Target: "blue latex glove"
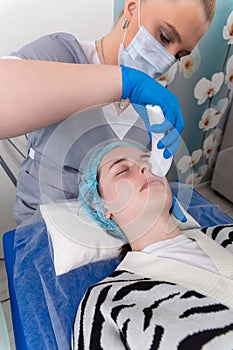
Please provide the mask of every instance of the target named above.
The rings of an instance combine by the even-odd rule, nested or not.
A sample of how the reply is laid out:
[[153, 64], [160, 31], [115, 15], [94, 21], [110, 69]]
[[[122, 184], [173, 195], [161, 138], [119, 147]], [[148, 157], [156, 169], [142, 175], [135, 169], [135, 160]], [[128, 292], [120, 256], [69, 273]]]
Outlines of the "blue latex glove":
[[171, 214], [173, 214], [176, 218], [182, 222], [186, 222], [187, 220], [187, 219], [183, 213], [179, 205], [175, 196], [173, 194], [172, 197], [172, 201]]
[[[160, 106], [165, 116], [165, 121], [160, 124], [155, 124], [150, 126], [149, 132], [162, 133], [166, 133], [162, 140], [157, 144], [159, 149], [165, 148], [164, 155], [165, 158], [169, 158], [171, 155], [175, 155], [180, 143], [180, 135], [184, 127], [184, 123], [181, 110], [179, 105], [178, 98], [171, 92], [155, 80], [143, 72], [121, 65], [122, 73], [122, 94], [121, 98], [125, 99], [129, 98], [131, 103], [145, 106], [148, 104]], [[147, 127], [148, 117], [146, 122], [146, 114], [141, 116], [142, 117]]]

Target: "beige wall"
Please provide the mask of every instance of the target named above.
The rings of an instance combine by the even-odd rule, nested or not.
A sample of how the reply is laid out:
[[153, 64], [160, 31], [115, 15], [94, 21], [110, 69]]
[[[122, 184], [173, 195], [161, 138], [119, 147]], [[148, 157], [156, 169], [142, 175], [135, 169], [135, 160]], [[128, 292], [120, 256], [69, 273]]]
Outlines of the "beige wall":
[[38, 37], [44, 34], [59, 31], [63, 31], [70, 32], [77, 36], [80, 40], [94, 40], [100, 37], [111, 29], [113, 22], [114, 11], [113, 0], [102, 0], [98, 1], [90, 0], [6, 0], [0, 0], [0, 55], [6, 55]]

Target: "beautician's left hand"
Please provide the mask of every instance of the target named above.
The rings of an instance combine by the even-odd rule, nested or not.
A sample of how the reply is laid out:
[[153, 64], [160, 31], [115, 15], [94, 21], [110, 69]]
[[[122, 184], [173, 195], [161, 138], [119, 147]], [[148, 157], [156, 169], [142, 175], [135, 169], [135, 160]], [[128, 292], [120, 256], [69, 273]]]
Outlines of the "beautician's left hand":
[[162, 123], [160, 124], [150, 124], [148, 114], [146, 107], [141, 105], [133, 104], [133, 107], [143, 120], [148, 132], [150, 138], [151, 140], [151, 133], [164, 133], [162, 130], [165, 130], [165, 135], [164, 136], [158, 143], [157, 145], [158, 149], [162, 149], [165, 148], [163, 154], [164, 158], [166, 159], [172, 157], [170, 156], [175, 156], [176, 153], [178, 149], [180, 143], [180, 139], [181, 128], [180, 129], [180, 134], [167, 119]]
[[172, 204], [171, 211], [172, 215], [173, 215], [179, 220], [182, 222], [186, 222], [187, 220], [187, 219], [183, 213], [183, 212], [180, 207], [175, 196], [173, 194], [172, 197]]
[[[138, 70], [121, 65], [122, 73], [122, 99], [126, 99], [129, 98], [131, 103], [145, 106], [148, 104], [160, 106], [165, 117], [165, 121], [160, 124], [155, 124], [150, 126], [149, 132], [160, 133], [166, 133], [162, 140], [158, 144], [158, 148], [162, 149], [165, 148], [163, 157], [168, 158], [176, 153], [180, 142], [180, 135], [184, 127], [184, 123], [181, 110], [179, 105], [178, 98], [171, 92], [155, 80], [146, 74]], [[147, 127], [146, 117], [142, 116]]]

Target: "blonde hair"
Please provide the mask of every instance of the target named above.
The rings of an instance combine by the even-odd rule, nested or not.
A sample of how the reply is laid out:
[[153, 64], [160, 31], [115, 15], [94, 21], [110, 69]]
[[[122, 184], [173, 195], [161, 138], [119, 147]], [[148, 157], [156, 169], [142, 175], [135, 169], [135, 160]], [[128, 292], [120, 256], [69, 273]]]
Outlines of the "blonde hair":
[[204, 9], [204, 11], [206, 18], [207, 21], [212, 21], [212, 19], [213, 19], [216, 7], [216, 0], [199, 0], [202, 5]]
[[[216, 0], [196, 0], [202, 5], [205, 15], [207, 21], [211, 22], [214, 16], [216, 7]], [[122, 10], [117, 17], [115, 24], [117, 23], [122, 16], [124, 11], [125, 10]], [[145, 0], [141, 0], [141, 2], [143, 1], [147, 1]]]

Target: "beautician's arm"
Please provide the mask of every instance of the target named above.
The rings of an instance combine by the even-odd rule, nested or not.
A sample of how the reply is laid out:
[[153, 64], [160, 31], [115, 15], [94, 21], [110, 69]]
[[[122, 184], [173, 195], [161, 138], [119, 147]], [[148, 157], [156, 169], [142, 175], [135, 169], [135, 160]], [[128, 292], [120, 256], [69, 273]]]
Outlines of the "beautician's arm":
[[165, 136], [160, 140], [161, 148], [165, 149], [163, 155], [167, 158], [175, 154], [178, 148], [184, 124], [182, 115], [177, 97], [172, 93], [146, 74], [140, 71], [124, 66], [97, 65], [61, 63], [44, 61], [16, 60], [0, 60], [0, 139], [19, 135], [57, 122], [83, 109], [105, 103], [129, 99], [131, 103], [143, 105], [151, 104], [160, 106], [165, 116], [165, 121], [160, 124], [148, 125], [148, 132], [165, 132]]
[[16, 60], [0, 60], [0, 139], [19, 135], [57, 122], [71, 115], [76, 112], [85, 108], [103, 103], [108, 103], [120, 100], [122, 91], [122, 76], [120, 66], [86, 65], [72, 64], [42, 61]]

